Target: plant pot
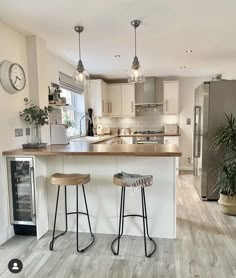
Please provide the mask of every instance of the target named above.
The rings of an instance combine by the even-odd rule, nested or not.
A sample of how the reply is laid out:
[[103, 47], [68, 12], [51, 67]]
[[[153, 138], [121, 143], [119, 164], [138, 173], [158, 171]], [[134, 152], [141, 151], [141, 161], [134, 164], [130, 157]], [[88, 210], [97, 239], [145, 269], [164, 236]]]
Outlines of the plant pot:
[[220, 197], [218, 201], [221, 212], [228, 215], [232, 215], [236, 216], [236, 194], [232, 195], [234, 196], [223, 195], [225, 194], [220, 194]]

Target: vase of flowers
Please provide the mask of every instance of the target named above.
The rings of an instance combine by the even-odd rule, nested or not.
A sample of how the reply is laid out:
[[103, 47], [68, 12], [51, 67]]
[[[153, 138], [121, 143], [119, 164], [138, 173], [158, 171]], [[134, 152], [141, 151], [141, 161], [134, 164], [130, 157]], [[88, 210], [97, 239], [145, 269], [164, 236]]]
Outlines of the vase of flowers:
[[49, 118], [50, 112], [54, 109], [50, 106], [46, 106], [42, 109], [38, 106], [33, 104], [26, 98], [24, 99], [26, 107], [23, 111], [20, 112], [20, 117], [27, 123], [31, 126], [31, 144], [32, 144], [36, 145], [41, 143], [41, 126], [48, 125], [49, 123]]

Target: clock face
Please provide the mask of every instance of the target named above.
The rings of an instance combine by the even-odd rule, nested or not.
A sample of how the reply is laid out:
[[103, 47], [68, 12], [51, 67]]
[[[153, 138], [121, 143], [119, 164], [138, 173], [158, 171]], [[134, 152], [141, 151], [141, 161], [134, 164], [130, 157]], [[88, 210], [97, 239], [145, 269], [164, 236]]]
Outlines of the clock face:
[[24, 89], [26, 82], [25, 74], [23, 68], [18, 64], [14, 63], [10, 66], [9, 71], [9, 78], [12, 86], [18, 91], [20, 91]]

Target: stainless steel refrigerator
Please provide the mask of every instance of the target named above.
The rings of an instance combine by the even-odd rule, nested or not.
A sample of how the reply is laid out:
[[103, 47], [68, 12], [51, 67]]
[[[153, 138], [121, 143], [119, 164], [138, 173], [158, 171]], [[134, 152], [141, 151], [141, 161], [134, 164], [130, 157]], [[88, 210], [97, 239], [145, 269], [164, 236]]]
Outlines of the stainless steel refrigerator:
[[202, 200], [217, 200], [219, 196], [219, 190], [214, 190], [215, 185], [217, 178], [217, 170], [222, 160], [222, 154], [216, 155], [212, 147], [212, 140], [216, 134], [217, 130], [224, 121], [225, 119], [225, 113], [232, 113], [236, 116], [236, 80], [222, 80], [218, 81], [203, 82], [195, 91], [194, 120], [193, 145], [194, 169], [194, 184]]

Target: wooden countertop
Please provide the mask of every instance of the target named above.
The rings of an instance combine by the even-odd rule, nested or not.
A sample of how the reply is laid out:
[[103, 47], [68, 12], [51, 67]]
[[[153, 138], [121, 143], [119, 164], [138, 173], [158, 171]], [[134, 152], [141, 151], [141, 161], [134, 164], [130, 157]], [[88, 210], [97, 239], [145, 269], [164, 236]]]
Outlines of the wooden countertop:
[[166, 136], [165, 137], [169, 136], [173, 137], [171, 136], [180, 136], [180, 134], [179, 133], [175, 134], [161, 133], [158, 133], [154, 134], [137, 134], [121, 135], [121, 134], [117, 137], [162, 137]]
[[81, 155], [86, 156], [149, 156], [172, 157], [179, 157], [182, 155], [179, 149], [176, 145], [168, 144], [119, 144], [115, 145], [95, 144], [91, 144], [84, 142], [72, 142], [67, 145], [50, 145], [46, 148], [36, 149], [18, 149], [5, 151], [1, 154], [6, 155], [34, 156], [77, 156]]

